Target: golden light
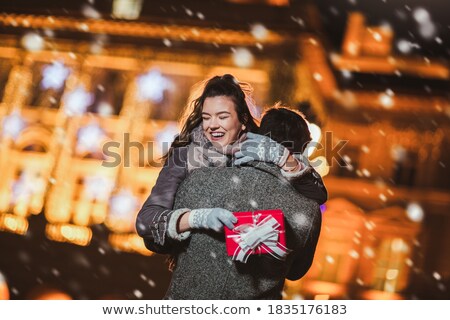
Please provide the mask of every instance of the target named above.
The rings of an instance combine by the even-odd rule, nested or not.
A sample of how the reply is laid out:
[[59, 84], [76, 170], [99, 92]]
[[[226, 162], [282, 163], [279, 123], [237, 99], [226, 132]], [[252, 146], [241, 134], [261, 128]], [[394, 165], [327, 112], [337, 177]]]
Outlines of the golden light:
[[312, 154], [313, 154], [316, 149], [318, 143], [320, 142], [321, 136], [322, 135], [320, 127], [313, 123], [308, 123], [308, 127], [311, 134], [312, 141], [308, 144], [307, 149], [307, 154], [309, 158]]
[[11, 214], [10, 214], [4, 213], [6, 214], [0, 214], [0, 230], [2, 231], [6, 231], [17, 234], [22, 235], [26, 234], [28, 227], [28, 223], [27, 219], [22, 217]]
[[321, 177], [324, 177], [329, 174], [330, 168], [325, 157], [324, 156], [320, 156], [310, 160], [310, 163], [317, 172]]
[[329, 300], [330, 296], [331, 295], [325, 294], [318, 294], [320, 295], [315, 295], [314, 298], [314, 300]]
[[79, 245], [81, 246], [85, 246], [89, 244], [92, 237], [92, 233], [91, 229], [86, 227], [67, 224], [47, 224], [45, 231], [46, 236], [51, 240], [62, 242], [67, 242]]
[[109, 241], [112, 247], [119, 250], [126, 252], [130, 252], [137, 253], [147, 256], [153, 255], [153, 252], [147, 249], [142, 238], [136, 234], [123, 233], [125, 234], [111, 234], [109, 237]]
[[9, 292], [8, 286], [5, 278], [3, 274], [0, 271], [0, 300], [9, 300], [10, 297]]
[[27, 299], [32, 300], [72, 300], [71, 296], [65, 292], [55, 288], [44, 285], [40, 285], [40, 286], [33, 288], [27, 295]]

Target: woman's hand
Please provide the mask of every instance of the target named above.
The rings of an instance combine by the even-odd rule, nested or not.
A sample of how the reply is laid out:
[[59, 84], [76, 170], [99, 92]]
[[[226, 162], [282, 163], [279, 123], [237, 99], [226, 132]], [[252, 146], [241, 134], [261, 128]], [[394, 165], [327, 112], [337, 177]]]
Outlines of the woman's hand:
[[231, 211], [221, 208], [203, 208], [201, 209], [195, 209], [190, 211], [188, 219], [188, 222], [191, 229], [209, 229], [214, 230], [218, 232], [222, 230], [224, 225], [231, 229], [235, 228], [233, 224], [237, 222], [237, 218], [233, 215]]
[[235, 165], [241, 165], [253, 161], [259, 161], [273, 163], [282, 168], [285, 164], [290, 154], [287, 148], [266, 136], [261, 135], [249, 132], [247, 135], [247, 140], [241, 143], [240, 150], [234, 154], [235, 159], [234, 162]]

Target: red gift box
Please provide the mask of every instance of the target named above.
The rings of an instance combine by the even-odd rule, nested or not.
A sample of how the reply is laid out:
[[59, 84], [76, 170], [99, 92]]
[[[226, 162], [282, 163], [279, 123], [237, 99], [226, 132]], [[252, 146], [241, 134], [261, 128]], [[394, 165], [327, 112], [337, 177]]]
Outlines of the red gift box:
[[262, 210], [251, 212], [233, 212], [238, 220], [233, 231], [226, 227], [225, 228], [227, 254], [237, 261], [246, 262], [250, 255], [261, 254], [269, 254], [280, 260], [284, 260], [290, 250], [286, 248], [285, 230], [284, 223], [284, 217], [283, 212], [279, 209], [273, 210]]

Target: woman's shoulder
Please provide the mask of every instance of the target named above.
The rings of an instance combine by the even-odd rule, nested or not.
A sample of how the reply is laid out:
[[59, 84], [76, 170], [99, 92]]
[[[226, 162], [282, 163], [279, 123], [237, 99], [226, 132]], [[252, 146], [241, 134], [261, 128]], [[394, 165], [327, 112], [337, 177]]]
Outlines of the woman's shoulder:
[[167, 166], [178, 166], [187, 167], [188, 150], [188, 146], [179, 146], [181, 147], [176, 147], [171, 150], [165, 164]]

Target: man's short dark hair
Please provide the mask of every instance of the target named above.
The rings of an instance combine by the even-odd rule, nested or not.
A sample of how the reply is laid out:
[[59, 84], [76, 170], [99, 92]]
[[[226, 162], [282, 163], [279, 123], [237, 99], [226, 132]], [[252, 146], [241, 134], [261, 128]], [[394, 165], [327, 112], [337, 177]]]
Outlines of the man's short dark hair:
[[265, 112], [260, 123], [259, 134], [268, 136], [277, 142], [280, 143], [293, 153], [303, 153], [307, 145], [312, 139], [305, 116], [299, 111], [290, 109], [285, 107], [275, 106]]

